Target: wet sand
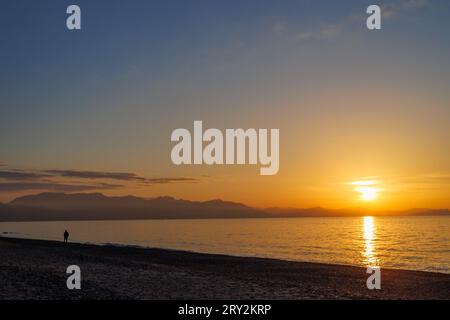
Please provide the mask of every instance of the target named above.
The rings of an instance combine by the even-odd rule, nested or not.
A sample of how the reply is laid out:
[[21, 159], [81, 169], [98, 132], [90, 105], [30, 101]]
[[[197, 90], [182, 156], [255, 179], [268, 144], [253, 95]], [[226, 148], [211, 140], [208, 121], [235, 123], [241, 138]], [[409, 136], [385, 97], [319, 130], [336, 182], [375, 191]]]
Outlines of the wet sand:
[[[367, 275], [365, 268], [335, 265], [284, 261], [280, 260], [205, 254], [169, 250], [90, 245], [50, 241], [17, 239], [0, 237], [0, 299], [187, 299], [446, 299], [450, 299], [450, 274], [446, 274], [412, 271], [382, 269], [382, 290], [368, 290], [366, 286]], [[82, 290], [68, 290], [66, 286], [66, 268], [70, 265], [77, 265], [81, 268]]]

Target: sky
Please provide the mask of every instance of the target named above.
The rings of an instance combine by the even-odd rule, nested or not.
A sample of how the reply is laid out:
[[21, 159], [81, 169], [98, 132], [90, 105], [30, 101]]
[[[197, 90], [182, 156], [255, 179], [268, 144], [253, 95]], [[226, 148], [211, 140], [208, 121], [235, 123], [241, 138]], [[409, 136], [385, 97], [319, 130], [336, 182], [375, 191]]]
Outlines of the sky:
[[[373, 1], [252, 0], [140, 1], [69, 1], [53, 0], [31, 1], [3, 1], [0, 16], [0, 201], [6, 202], [20, 195], [46, 191], [69, 192], [101, 192], [108, 195], [135, 195], [145, 197], [165, 195], [194, 200], [223, 199], [241, 202], [258, 207], [321, 207], [334, 208], [364, 207], [377, 209], [450, 208], [450, 36], [450, 2], [442, 0], [405, 0], [377, 1], [383, 13], [381, 30], [369, 31], [366, 27], [366, 9]], [[202, 120], [204, 128], [280, 128], [280, 171], [274, 176], [259, 176], [259, 166], [175, 166], [170, 159], [172, 131], [178, 127], [192, 130], [194, 120]], [[66, 27], [66, 9], [72, 3], [81, 7], [82, 31], [69, 31]], [[369, 199], [360, 188], [368, 187], [377, 193], [375, 199]]]

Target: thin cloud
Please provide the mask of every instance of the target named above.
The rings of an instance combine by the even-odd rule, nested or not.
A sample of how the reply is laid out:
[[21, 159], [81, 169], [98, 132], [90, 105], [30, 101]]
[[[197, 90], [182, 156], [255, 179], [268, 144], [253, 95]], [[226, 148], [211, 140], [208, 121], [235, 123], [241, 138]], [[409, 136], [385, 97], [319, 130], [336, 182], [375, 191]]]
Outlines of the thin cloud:
[[417, 9], [425, 7], [431, 5], [431, 1], [429, 0], [399, 0], [401, 6], [405, 7], [403, 8], [413, 9]]
[[146, 181], [146, 178], [137, 175], [133, 173], [111, 172], [89, 171], [65, 170], [46, 170], [45, 173], [46, 173], [63, 177], [79, 178], [90, 179], [108, 179], [128, 181]]
[[450, 187], [450, 173], [431, 173], [429, 174], [420, 174], [408, 176], [375, 177], [368, 177], [348, 182], [346, 183], [350, 185], [369, 185], [378, 187], [382, 187], [384, 192], [395, 193], [406, 193], [421, 192], [425, 190], [429, 190], [446, 189]]
[[17, 170], [11, 169], [13, 170], [4, 170], [0, 171], [0, 179], [17, 181], [18, 180], [34, 180], [38, 179], [47, 178], [51, 175], [34, 172], [32, 172]]
[[297, 42], [304, 42], [312, 40], [329, 39], [335, 38], [340, 34], [343, 27], [343, 22], [339, 22], [332, 24], [323, 24], [314, 28], [310, 28], [312, 27], [298, 29], [297, 27], [293, 27], [285, 22], [277, 22], [272, 25], [272, 31], [278, 36], [286, 37], [293, 40]]
[[396, 18], [403, 14], [405, 11], [409, 11], [418, 10], [431, 5], [431, 0], [398, 0], [396, 1], [392, 1], [385, 3], [381, 5], [382, 12], [382, 16], [387, 19], [391, 19]]
[[199, 180], [197, 178], [183, 177], [178, 177], [174, 178], [170, 177], [150, 178], [143, 177], [138, 175], [134, 173], [130, 173], [91, 171], [64, 170], [63, 170], [46, 170], [45, 173], [51, 174], [63, 177], [75, 178], [90, 179], [106, 179], [126, 181], [133, 182], [140, 182], [148, 184], [162, 184], [180, 182], [196, 182]]
[[273, 25], [273, 31], [277, 33], [280, 33], [286, 30], [287, 26], [288, 25], [284, 22], [278, 22]]
[[338, 25], [330, 25], [323, 27], [320, 31], [320, 37], [323, 38], [332, 38], [337, 36], [341, 31], [341, 29], [342, 27]]
[[381, 183], [393, 186], [418, 185], [445, 185], [450, 184], [450, 173], [447, 173], [434, 173], [420, 174], [408, 176], [398, 176], [384, 177], [372, 176], [359, 178], [344, 182], [344, 184], [348, 184], [352, 185], [357, 184], [377, 184]]
[[341, 25], [337, 24], [329, 24], [331, 25], [326, 25], [321, 27], [316, 30], [309, 30], [301, 31], [297, 33], [293, 36], [294, 40], [299, 41], [297, 42], [302, 42], [311, 40], [330, 39], [336, 38], [341, 32], [343, 27]]
[[409, 184], [432, 185], [438, 187], [436, 186], [446, 185], [450, 184], [450, 174], [444, 173], [433, 173], [429, 174], [425, 174], [414, 176], [397, 178], [398, 183]]
[[313, 38], [314, 34], [311, 32], [302, 32], [298, 33], [295, 37], [296, 40], [301, 41], [305, 41], [310, 39]]
[[161, 184], [171, 183], [182, 182], [189, 182], [194, 183], [192, 182], [196, 182], [200, 179], [194, 178], [183, 177], [179, 178], [158, 178], [148, 179], [146, 180], [150, 183]]
[[[273, 32], [279, 35], [283, 35], [289, 37], [295, 41], [300, 42], [305, 42], [313, 40], [329, 40], [337, 38], [338, 36], [356, 28], [360, 28], [360, 30], [364, 30], [367, 17], [366, 12], [354, 12], [333, 22], [319, 24], [315, 26], [297, 29], [289, 24], [285, 21], [278, 21], [271, 26]], [[406, 12], [417, 11], [431, 5], [432, 4], [431, 0], [392, 0], [380, 4], [382, 17], [388, 19], [392, 19], [400, 17]]]
[[31, 191], [43, 190], [47, 191], [66, 192], [77, 192], [98, 190], [115, 189], [123, 187], [122, 185], [106, 184], [91, 185], [75, 184], [53, 183], [51, 182], [5, 182], [0, 184], [0, 193], [16, 192]]
[[[120, 172], [87, 171], [75, 170], [42, 170], [30, 171], [15, 169], [0, 170], [0, 193], [42, 190], [64, 192], [77, 192], [97, 190], [107, 190], [127, 187], [124, 184], [130, 184], [135, 183], [150, 186], [157, 184], [182, 183], [195, 183], [199, 181], [199, 178], [183, 177], [167, 177], [147, 178], [134, 173]], [[112, 180], [122, 182], [123, 184], [112, 184], [108, 182]]]

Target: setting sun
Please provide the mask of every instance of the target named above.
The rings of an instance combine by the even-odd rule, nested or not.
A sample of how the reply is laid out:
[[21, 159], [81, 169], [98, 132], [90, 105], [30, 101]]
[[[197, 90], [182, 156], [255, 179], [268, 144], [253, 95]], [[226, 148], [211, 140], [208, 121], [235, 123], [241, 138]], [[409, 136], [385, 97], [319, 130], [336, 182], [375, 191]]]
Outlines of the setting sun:
[[354, 189], [361, 194], [361, 200], [368, 201], [372, 201], [376, 199], [377, 199], [378, 195], [379, 189], [374, 187], [358, 187]]
[[360, 181], [357, 181], [351, 182], [351, 185], [357, 186], [353, 189], [360, 194], [360, 199], [364, 201], [372, 201], [378, 198], [378, 194], [380, 190], [376, 185], [378, 184], [378, 181], [374, 180], [364, 180]]

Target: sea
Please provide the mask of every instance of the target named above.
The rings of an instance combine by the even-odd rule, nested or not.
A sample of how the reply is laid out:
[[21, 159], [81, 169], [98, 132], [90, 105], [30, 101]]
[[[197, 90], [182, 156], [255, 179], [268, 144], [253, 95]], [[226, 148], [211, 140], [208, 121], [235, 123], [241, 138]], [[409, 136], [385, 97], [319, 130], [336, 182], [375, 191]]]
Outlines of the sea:
[[68, 230], [70, 234], [69, 241], [101, 245], [132, 246], [172, 249], [208, 253], [270, 258], [298, 261], [361, 266], [378, 266], [382, 268], [388, 268], [450, 273], [450, 216], [412, 217], [365, 217], [270, 218], [266, 219], [220, 219], [89, 221], [23, 222], [0, 222], [0, 236], [62, 241], [64, 230]]

